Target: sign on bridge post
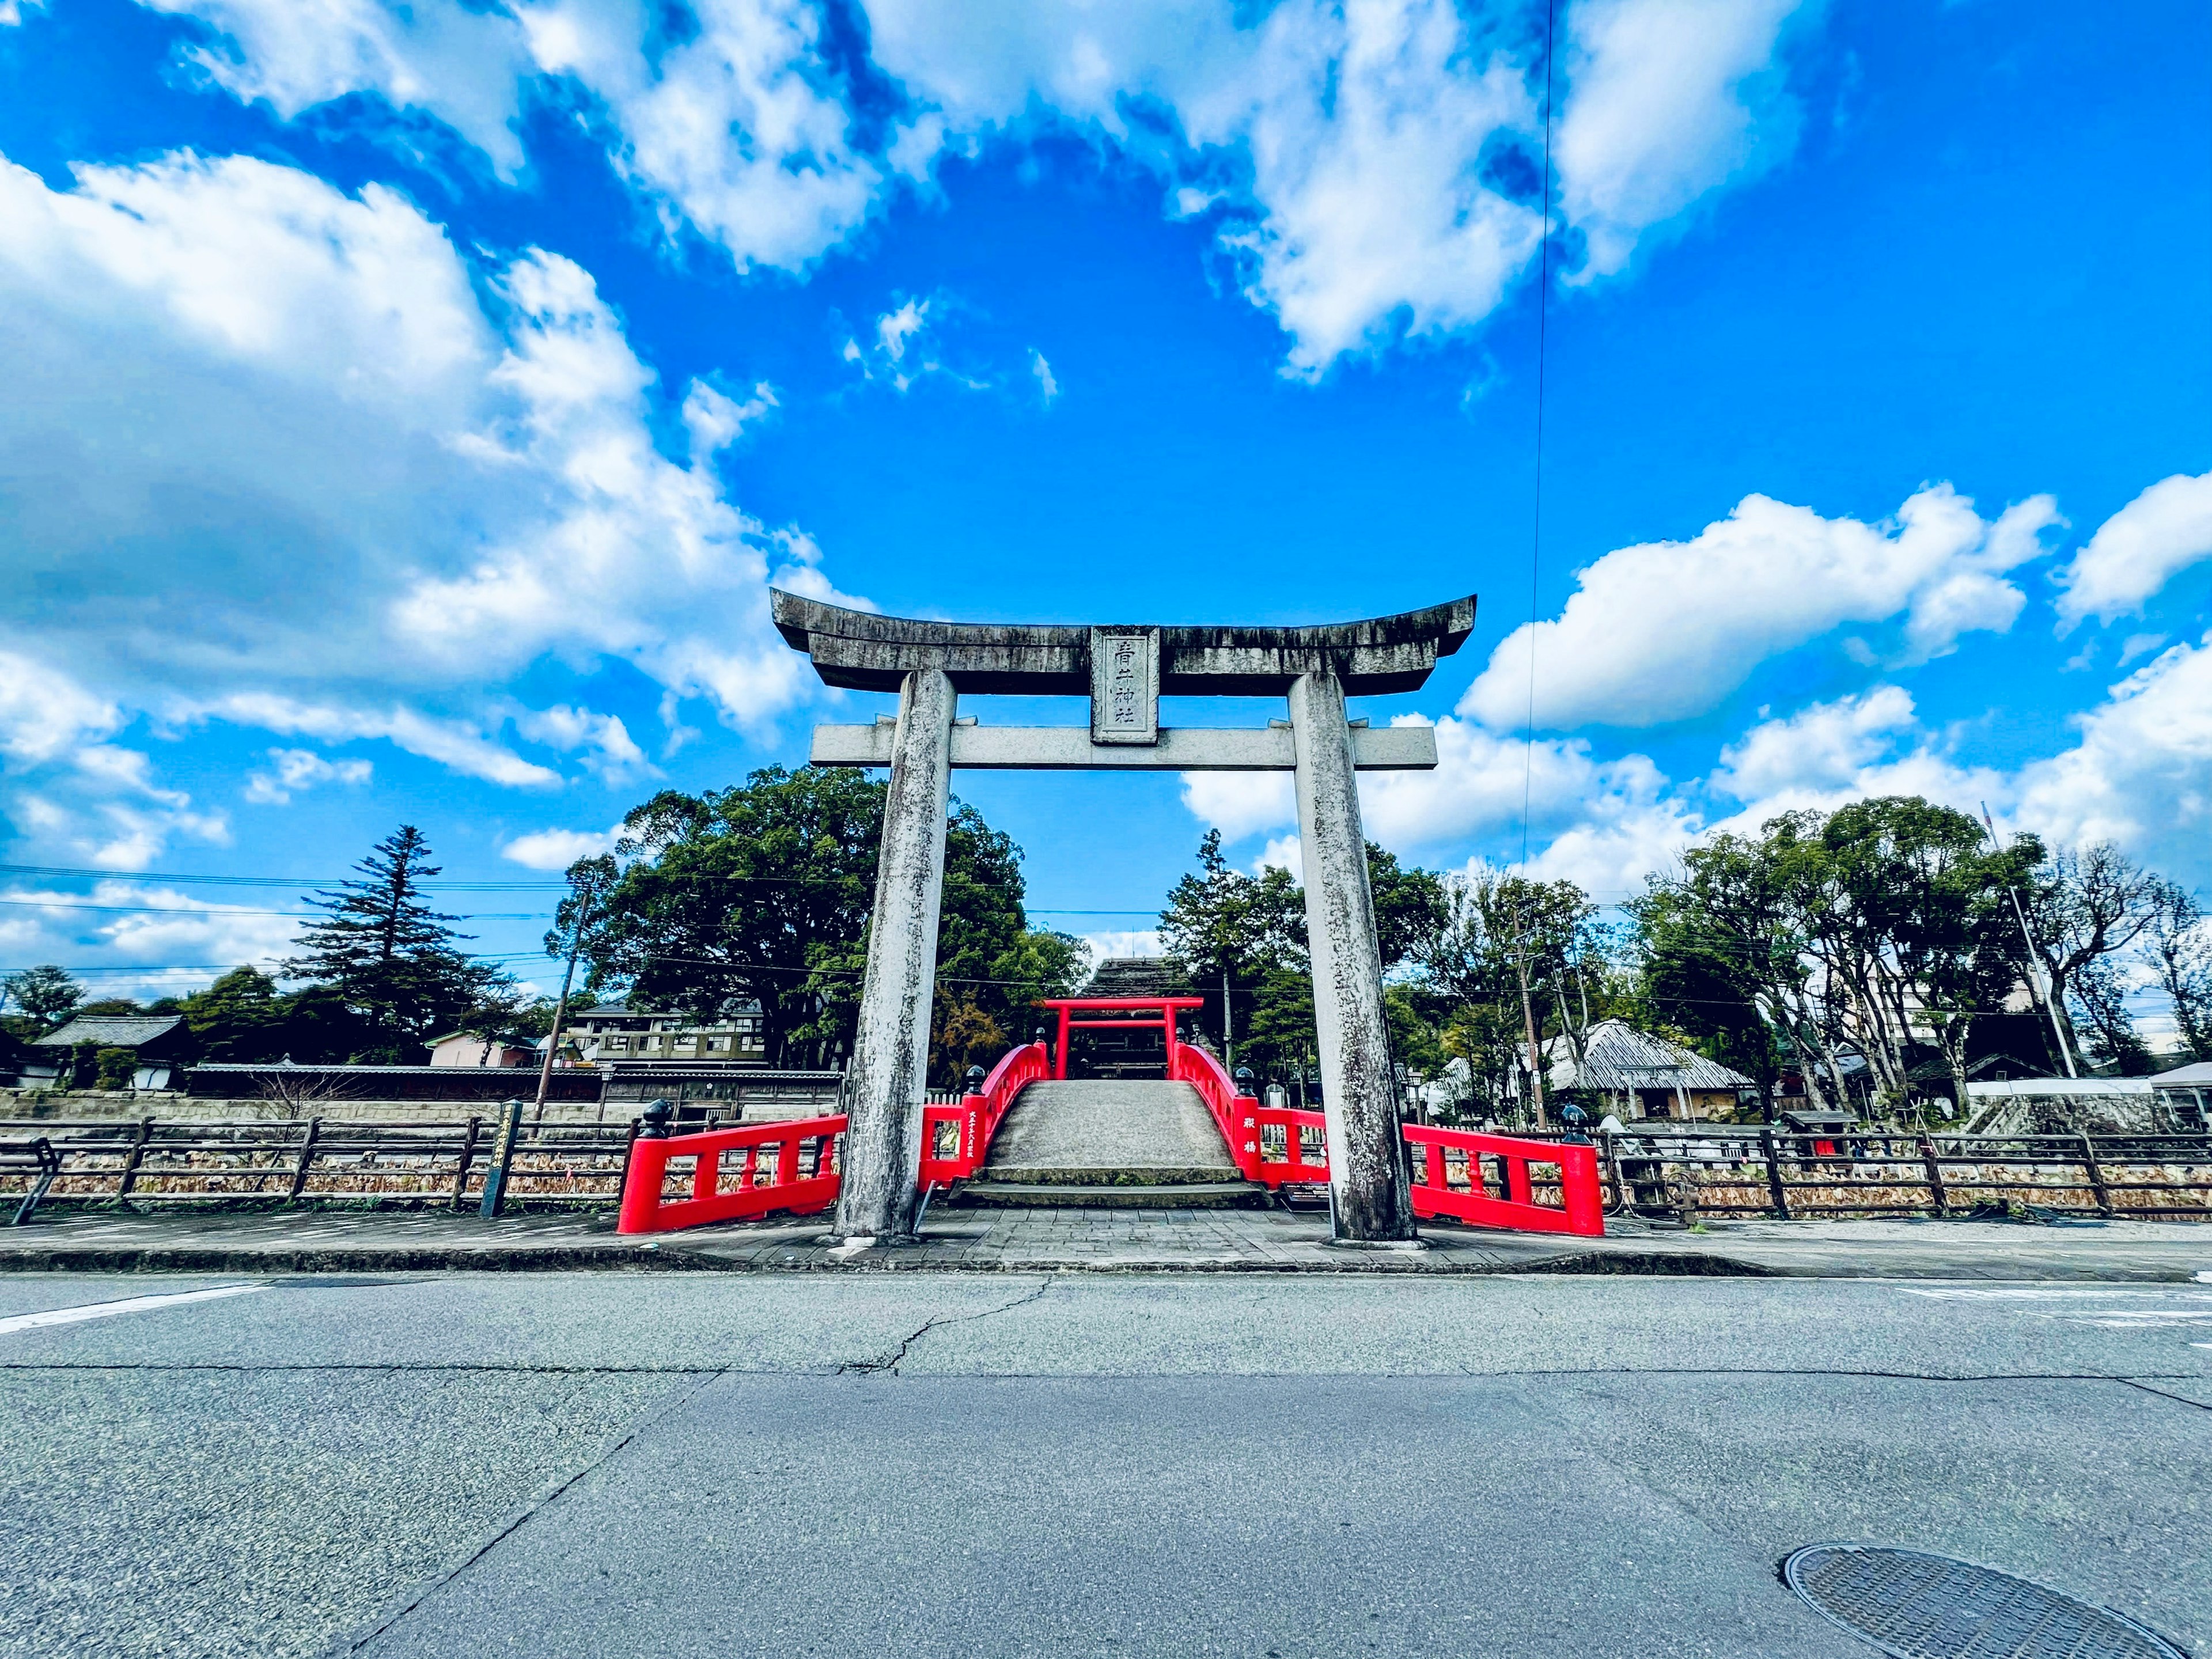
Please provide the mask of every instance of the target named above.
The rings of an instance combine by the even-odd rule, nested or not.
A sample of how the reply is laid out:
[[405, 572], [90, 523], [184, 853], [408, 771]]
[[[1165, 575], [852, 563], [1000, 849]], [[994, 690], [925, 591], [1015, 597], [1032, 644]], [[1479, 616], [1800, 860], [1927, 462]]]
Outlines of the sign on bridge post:
[[[959, 624], [874, 616], [777, 591], [772, 599], [777, 628], [829, 685], [898, 694], [898, 717], [869, 726], [817, 727], [814, 764], [891, 768], [871, 938], [847, 1096], [848, 1125], [836, 1231], [848, 1238], [906, 1237], [913, 1229], [951, 769], [960, 767], [1031, 769], [1290, 770], [1296, 779], [1334, 1207], [1339, 1237], [1346, 1243], [1389, 1244], [1416, 1237], [1389, 1069], [1379, 955], [1355, 780], [1358, 770], [1433, 769], [1437, 760], [1431, 727], [1374, 729], [1346, 720], [1345, 698], [1414, 690], [1472, 632], [1475, 599], [1367, 621], [1305, 628]], [[994, 727], [955, 722], [959, 696], [991, 694], [1089, 696], [1090, 727]], [[1158, 722], [1161, 696], [1284, 696], [1291, 719], [1250, 729], [1164, 728]]]

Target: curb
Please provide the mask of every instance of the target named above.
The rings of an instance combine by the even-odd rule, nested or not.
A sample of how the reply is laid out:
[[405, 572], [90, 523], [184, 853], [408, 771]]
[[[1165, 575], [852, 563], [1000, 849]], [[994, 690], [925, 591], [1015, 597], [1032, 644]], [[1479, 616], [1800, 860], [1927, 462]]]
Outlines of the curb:
[[0, 1252], [0, 1273], [174, 1273], [234, 1274], [457, 1272], [507, 1273], [597, 1271], [621, 1273], [697, 1272], [789, 1275], [923, 1273], [1000, 1273], [1354, 1275], [1424, 1278], [1525, 1274], [1731, 1277], [1783, 1277], [1763, 1265], [1696, 1252], [1577, 1252], [1522, 1261], [1492, 1259], [1468, 1261], [1364, 1257], [1316, 1261], [1103, 1261], [1086, 1258], [973, 1261], [897, 1253], [842, 1262], [831, 1261], [810, 1247], [803, 1259], [781, 1261], [672, 1249], [550, 1247], [538, 1249], [495, 1250], [426, 1248], [267, 1249], [67, 1248]]

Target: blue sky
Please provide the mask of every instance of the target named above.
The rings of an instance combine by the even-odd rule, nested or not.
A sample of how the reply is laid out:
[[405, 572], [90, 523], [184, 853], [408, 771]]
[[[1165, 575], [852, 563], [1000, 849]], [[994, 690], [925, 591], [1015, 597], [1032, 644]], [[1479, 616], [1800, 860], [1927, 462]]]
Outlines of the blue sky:
[[[1549, 64], [1553, 167], [1546, 183], [1544, 8], [1462, 1], [710, 0], [651, 5], [614, 0], [0, 0], [0, 806], [15, 866], [1, 883], [0, 967], [56, 959], [139, 992], [283, 949], [289, 892], [188, 878], [331, 878], [400, 821], [422, 826], [455, 882], [543, 882], [658, 786], [707, 789], [802, 757], [815, 720], [867, 719], [885, 700], [822, 691], [765, 624], [769, 580], [910, 615], [1067, 621], [1326, 621], [1480, 594], [1477, 633], [1425, 690], [1360, 712], [1438, 723], [1439, 772], [1368, 780], [1370, 833], [1431, 867], [1520, 860], [1618, 899], [1699, 835], [1871, 791], [1927, 793], [2070, 843], [2108, 837], [2203, 891], [2212, 866], [2212, 15], [2201, 6], [1560, 0]], [[1039, 917], [1127, 949], [1210, 825], [1244, 864], [1295, 857], [1286, 781], [970, 774], [957, 787], [1024, 846]], [[550, 895], [526, 886], [453, 893], [488, 951], [529, 950]], [[1170, 708], [1172, 720], [1254, 723], [1276, 710], [1232, 702]], [[984, 720], [1082, 718], [993, 699]]]

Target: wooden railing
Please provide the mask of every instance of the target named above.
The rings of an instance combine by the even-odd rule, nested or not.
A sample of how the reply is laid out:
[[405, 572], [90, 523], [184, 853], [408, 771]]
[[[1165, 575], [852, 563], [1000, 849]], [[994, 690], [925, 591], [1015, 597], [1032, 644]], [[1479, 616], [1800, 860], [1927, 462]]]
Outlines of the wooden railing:
[[925, 1104], [919, 1184], [927, 1187], [972, 1178], [987, 1163], [989, 1146], [1005, 1116], [1023, 1089], [1051, 1075], [1051, 1060], [1045, 1043], [1035, 1042], [1009, 1050], [986, 1079], [980, 1091]]
[[672, 1138], [641, 1137], [631, 1144], [629, 1170], [623, 1187], [617, 1229], [623, 1234], [649, 1233], [755, 1218], [781, 1210], [800, 1215], [816, 1213], [835, 1201], [842, 1181], [838, 1155], [847, 1120], [842, 1115], [767, 1122]]
[[1598, 1136], [1610, 1211], [1651, 1214], [1795, 1217], [1911, 1215], [1957, 1216], [2013, 1206], [2030, 1206], [2057, 1215], [2212, 1220], [2212, 1135], [1990, 1136], [1874, 1130], [1820, 1136], [1756, 1127], [1712, 1125], [1708, 1127], [1625, 1132]]
[[[46, 1139], [60, 1161], [46, 1202], [100, 1200], [160, 1204], [410, 1199], [460, 1208], [480, 1195], [494, 1138], [495, 1120], [481, 1115], [458, 1120], [390, 1121], [315, 1116], [288, 1121], [139, 1118], [134, 1121], [0, 1120], [0, 1146]], [[620, 1125], [524, 1125], [507, 1178], [510, 1200], [605, 1204], [617, 1197], [632, 1127]]]

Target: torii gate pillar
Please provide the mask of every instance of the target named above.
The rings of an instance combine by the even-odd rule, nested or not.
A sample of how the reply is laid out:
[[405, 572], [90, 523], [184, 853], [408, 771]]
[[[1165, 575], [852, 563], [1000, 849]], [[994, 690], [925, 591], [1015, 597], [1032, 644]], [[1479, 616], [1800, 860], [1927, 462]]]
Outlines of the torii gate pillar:
[[1398, 1117], [1383, 1000], [1379, 945], [1342, 684], [1327, 662], [1295, 681], [1288, 692], [1296, 757], [1295, 782], [1328, 1160], [1338, 1237], [1350, 1242], [1385, 1244], [1417, 1237]]
[[957, 696], [944, 670], [924, 666], [907, 672], [901, 688], [863, 987], [845, 1093], [848, 1120], [835, 1228], [844, 1237], [903, 1236], [912, 1231], [922, 1117], [945, 864], [951, 742]]
[[[871, 726], [817, 726], [814, 763], [891, 768], [858, 1031], [848, 1078], [846, 1134], [836, 1231], [846, 1237], [901, 1237], [913, 1228], [951, 768], [1295, 771], [1337, 1237], [1347, 1243], [1387, 1245], [1415, 1237], [1390, 1069], [1376, 933], [1356, 787], [1358, 770], [1434, 769], [1434, 730], [1425, 726], [1375, 729], [1346, 721], [1345, 697], [1414, 690], [1473, 631], [1474, 598], [1385, 618], [1315, 627], [1081, 627], [956, 624], [870, 615], [775, 591], [775, 625], [830, 685], [899, 693], [899, 715]], [[955, 720], [957, 695], [1089, 696], [1090, 727], [980, 727]], [[1291, 720], [1262, 729], [1163, 728], [1157, 719], [1161, 695], [1288, 696]]]

